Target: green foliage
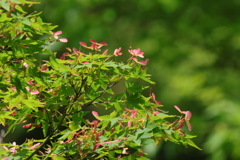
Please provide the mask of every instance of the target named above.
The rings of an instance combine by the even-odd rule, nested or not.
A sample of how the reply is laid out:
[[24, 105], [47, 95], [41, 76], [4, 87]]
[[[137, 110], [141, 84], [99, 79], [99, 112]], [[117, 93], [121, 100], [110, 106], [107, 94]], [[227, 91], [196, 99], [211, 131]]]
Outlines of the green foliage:
[[[3, 158], [16, 159], [45, 159], [50, 158], [58, 160], [65, 159], [111, 159], [115, 158], [132, 159], [148, 159], [143, 157], [144, 153], [142, 149], [142, 146], [152, 143], [160, 144], [160, 140], [170, 141], [178, 144], [189, 145], [199, 149], [190, 139], [194, 137], [186, 134], [182, 131], [182, 126], [185, 121], [190, 126], [189, 121], [191, 117], [191, 111], [182, 111], [177, 107], [178, 111], [186, 117], [173, 115], [169, 115], [164, 111], [160, 109], [161, 103], [155, 99], [155, 95], [150, 88], [150, 96], [143, 96], [142, 91], [148, 89], [150, 86], [138, 86], [131, 82], [134, 79], [141, 79], [151, 84], [155, 84], [151, 79], [145, 67], [149, 60], [139, 61], [139, 57], [143, 59], [143, 53], [139, 49], [129, 50], [131, 56], [127, 61], [121, 62], [113, 60], [121, 55], [121, 48], [116, 49], [113, 54], [106, 50], [102, 52], [100, 48], [108, 45], [104, 42], [99, 43], [94, 40], [90, 40], [92, 46], [88, 46], [83, 41], [79, 44], [84, 48], [75, 49], [67, 48], [67, 52], [63, 53], [61, 57], [57, 58], [55, 53], [48, 49], [48, 45], [58, 42], [67, 42], [67, 39], [58, 37], [62, 31], [52, 32], [55, 27], [48, 23], [44, 23], [39, 16], [39, 13], [28, 13], [24, 11], [27, 3], [30, 6], [36, 2], [12, 0], [13, 1], [1, 1], [0, 46], [1, 71], [0, 94], [1, 109], [0, 112], [0, 124], [4, 126], [8, 126], [7, 134], [15, 131], [15, 127], [19, 125], [29, 131], [39, 128], [43, 131], [44, 138], [39, 140], [32, 139], [18, 145], [14, 142], [11, 144], [2, 144], [5, 151], [1, 152]], [[85, 119], [85, 115], [89, 113], [85, 110], [93, 106], [97, 106], [102, 109], [114, 109], [109, 115], [98, 115], [97, 111], [92, 111], [92, 115], [97, 119], [92, 121]], [[122, 81], [125, 81], [125, 88], [122, 93], [116, 94], [111, 88]], [[43, 35], [46, 37], [41, 40], [36, 40], [34, 37], [38, 35]], [[45, 53], [49, 56], [49, 60], [43, 60], [42, 57]], [[174, 118], [175, 122], [169, 122], [168, 118]], [[91, 50], [88, 54], [87, 49]]]
[[[202, 153], [190, 148], [186, 152], [185, 148], [177, 147], [171, 143], [165, 143], [156, 150], [150, 149], [152, 158], [159, 159], [160, 157], [167, 160], [184, 159], [204, 159], [211, 160], [240, 159], [240, 137], [238, 139], [240, 119], [238, 115], [240, 111], [240, 101], [239, 97], [240, 93], [240, 72], [239, 74], [240, 62], [239, 54], [240, 50], [240, 43], [239, 16], [238, 17], [240, 1], [234, 0], [230, 3], [227, 1], [221, 1], [216, 5], [215, 1], [209, 1], [205, 0], [197, 1], [183, 0], [185, 1], [167, 0], [158, 0], [154, 1], [138, 0], [122, 0], [120, 1], [100, 0], [85, 1], [81, 0], [69, 0], [66, 5], [65, 0], [57, 1], [45, 1], [40, 5], [34, 7], [38, 10], [43, 9], [42, 17], [47, 21], [53, 22], [60, 25], [59, 29], [64, 31], [68, 38], [72, 40], [68, 45], [73, 46], [81, 39], [86, 39], [89, 37], [110, 42], [109, 50], [113, 50], [117, 47], [128, 48], [131, 44], [133, 48], [140, 47], [147, 53], [146, 56], [151, 60], [148, 66], [148, 71], [156, 83], [153, 89], [158, 97], [171, 113], [175, 112], [170, 106], [177, 104], [192, 111], [194, 115], [192, 122], [194, 128], [192, 132], [198, 136], [195, 142], [199, 145], [204, 148]], [[53, 48], [57, 50], [62, 50], [65, 45], [58, 45]], [[145, 89], [144, 93], [149, 94]], [[142, 80], [137, 82], [142, 84]]]

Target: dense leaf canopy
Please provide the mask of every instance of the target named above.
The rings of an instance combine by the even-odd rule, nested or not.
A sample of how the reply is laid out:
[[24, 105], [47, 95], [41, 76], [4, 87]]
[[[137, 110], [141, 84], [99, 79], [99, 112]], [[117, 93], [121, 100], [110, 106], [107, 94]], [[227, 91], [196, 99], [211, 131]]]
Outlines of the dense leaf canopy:
[[[60, 0], [56, 1], [42, 1], [42, 3], [34, 6], [36, 11], [43, 11], [42, 18], [44, 21], [59, 25], [58, 29], [63, 31], [63, 35], [70, 40], [67, 44], [59, 44], [52, 46], [51, 50], [61, 51], [67, 46], [73, 47], [77, 45], [79, 41], [86, 41], [90, 38], [111, 43], [110, 52], [123, 45], [123, 50], [127, 50], [131, 46], [134, 48], [141, 48], [145, 53], [145, 57], [150, 59], [149, 66], [149, 70], [152, 75], [152, 79], [157, 82], [153, 89], [158, 98], [167, 109], [173, 111], [176, 104], [185, 110], [191, 110], [193, 114], [192, 123], [194, 127], [192, 133], [199, 135], [195, 142], [204, 150], [187, 149], [173, 145], [169, 143], [165, 143], [154, 153], [150, 154], [150, 156], [166, 159], [201, 159], [215, 160], [236, 159], [240, 159], [239, 145], [240, 141], [239, 134], [239, 125], [240, 119], [238, 115], [240, 111], [239, 105], [240, 85], [239, 81], [240, 77], [239, 68], [240, 68], [239, 57], [240, 45], [239, 10], [240, 2], [236, 0], [230, 2], [221, 0], [217, 2], [213, 1], [201, 0], [190, 1], [190, 0], [179, 1], [175, 0], [160, 0], [152, 1], [140, 0], [136, 1], [132, 0], [94, 0], [90, 1], [84, 0]], [[43, 37], [35, 37], [40, 39]]]

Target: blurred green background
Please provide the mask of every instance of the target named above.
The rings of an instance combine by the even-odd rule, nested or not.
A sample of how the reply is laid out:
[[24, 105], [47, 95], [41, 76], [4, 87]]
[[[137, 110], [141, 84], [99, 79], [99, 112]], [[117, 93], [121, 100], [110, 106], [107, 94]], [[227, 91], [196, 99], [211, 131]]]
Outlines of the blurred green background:
[[234, 0], [230, 1], [222, 0], [217, 1], [201, 0], [95, 0], [42, 0], [41, 4], [33, 6], [32, 10], [43, 11], [42, 16], [43, 20], [59, 26], [55, 31], [59, 30], [63, 31], [62, 37], [69, 39], [68, 43], [58, 43], [50, 48], [54, 51], [65, 52], [65, 47], [79, 47], [79, 41], [88, 42], [89, 39], [94, 39], [99, 42], [107, 42], [110, 53], [119, 47], [122, 47], [124, 56], [129, 57], [128, 51], [130, 44], [133, 49], [140, 48], [145, 54], [145, 58], [149, 58], [148, 72], [152, 75], [152, 80], [158, 83], [153, 86], [153, 91], [164, 106], [164, 110], [170, 111], [173, 114], [179, 114], [172, 106], [177, 105], [183, 110], [190, 110], [193, 114], [191, 121], [194, 130], [189, 134], [198, 135], [194, 140], [199, 147], [204, 150], [200, 151], [190, 147], [188, 148], [168, 142], [162, 142], [160, 146], [149, 146], [145, 148], [152, 160], [160, 159], [165, 160], [240, 160], [240, 154], [240, 111], [240, 9], [240, 0]]

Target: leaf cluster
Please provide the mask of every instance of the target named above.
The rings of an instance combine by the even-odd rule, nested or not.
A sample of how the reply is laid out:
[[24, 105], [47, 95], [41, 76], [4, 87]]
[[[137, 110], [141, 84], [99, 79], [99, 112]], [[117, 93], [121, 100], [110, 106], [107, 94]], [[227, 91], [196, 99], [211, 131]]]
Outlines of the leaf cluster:
[[[12, 144], [3, 144], [5, 149], [0, 154], [11, 159], [46, 159], [50, 157], [54, 159], [112, 159], [117, 157], [124, 159], [140, 159], [144, 153], [141, 149], [142, 146], [151, 143], [159, 144], [161, 140], [170, 141], [178, 144], [189, 145], [199, 149], [190, 139], [194, 137], [189, 135], [182, 135], [178, 127], [181, 117], [173, 115], [169, 115], [164, 111], [159, 109], [162, 105], [157, 103], [152, 93], [150, 96], [144, 96], [141, 92], [150, 86], [136, 86], [133, 82], [137, 78], [153, 84], [145, 66], [138, 62], [136, 58], [132, 56], [125, 62], [121, 62], [115, 61], [118, 55], [107, 52], [101, 53], [101, 48], [103, 43], [98, 43], [92, 40], [90, 41], [94, 47], [77, 48], [72, 49], [68, 48], [61, 58], [57, 58], [55, 53], [46, 48], [51, 44], [61, 41], [58, 37], [59, 32], [49, 32], [56, 27], [48, 23], [44, 23], [40, 17], [40, 13], [28, 13], [24, 11], [24, 7], [30, 7], [34, 2], [22, 0], [5, 0], [0, 2], [0, 10], [1, 14], [0, 23], [0, 114], [0, 124], [8, 127], [6, 134], [13, 132], [18, 124], [29, 131], [37, 128], [41, 128], [45, 138], [38, 140], [26, 140], [26, 142], [20, 145]], [[88, 109], [93, 106], [103, 109], [111, 109], [114, 111], [108, 115], [100, 116], [97, 112], [91, 111], [97, 120], [90, 121], [85, 118]], [[120, 82], [124, 82], [124, 92], [117, 94], [112, 88]], [[41, 40], [36, 40], [34, 35], [42, 35], [46, 37]], [[173, 118], [177, 119], [175, 122], [171, 123], [166, 119]], [[49, 60], [43, 60], [42, 55], [48, 55]]]

